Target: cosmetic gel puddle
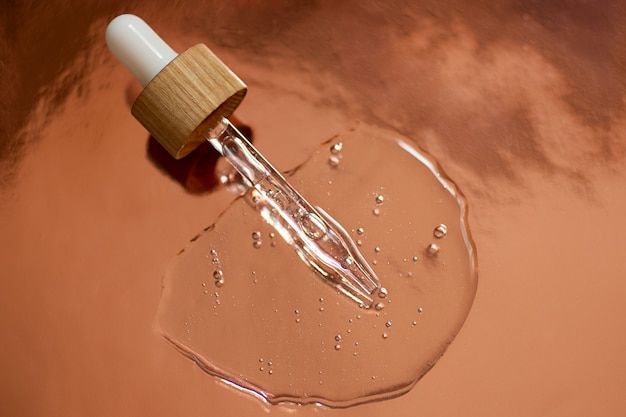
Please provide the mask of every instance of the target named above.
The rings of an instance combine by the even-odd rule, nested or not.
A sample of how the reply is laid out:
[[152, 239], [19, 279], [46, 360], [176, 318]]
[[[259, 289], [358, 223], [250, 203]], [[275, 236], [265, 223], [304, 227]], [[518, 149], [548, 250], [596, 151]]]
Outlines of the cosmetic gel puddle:
[[355, 130], [341, 135], [322, 145], [307, 162], [286, 177], [312, 204], [322, 207], [346, 228], [382, 281], [374, 308], [364, 309], [322, 281], [260, 217], [244, 198], [237, 199], [218, 219], [177, 256], [166, 273], [158, 318], [160, 330], [164, 337], [208, 373], [274, 404], [282, 402], [323, 404], [335, 408], [398, 396], [406, 392], [434, 365], [461, 328], [473, 301], [477, 285], [475, 253], [467, 226], [466, 204], [453, 183], [444, 176], [434, 161], [411, 146], [410, 141], [383, 129], [362, 125]]

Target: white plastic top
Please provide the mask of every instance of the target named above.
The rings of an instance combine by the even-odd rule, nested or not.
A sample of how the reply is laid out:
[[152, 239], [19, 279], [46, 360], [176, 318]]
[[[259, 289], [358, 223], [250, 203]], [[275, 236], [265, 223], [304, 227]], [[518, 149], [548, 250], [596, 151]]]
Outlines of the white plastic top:
[[150, 26], [137, 16], [126, 14], [117, 17], [111, 21], [106, 30], [106, 42], [109, 49], [128, 69], [144, 87], [168, 64], [179, 55], [171, 47], [156, 34]]

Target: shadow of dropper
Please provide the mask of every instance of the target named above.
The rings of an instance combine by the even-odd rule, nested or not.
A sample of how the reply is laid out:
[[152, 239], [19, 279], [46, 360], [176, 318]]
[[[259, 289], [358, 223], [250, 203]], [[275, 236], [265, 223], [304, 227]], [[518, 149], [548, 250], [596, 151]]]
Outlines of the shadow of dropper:
[[[149, 136], [146, 145], [146, 150], [148, 158], [158, 169], [183, 187], [188, 193], [201, 195], [212, 191], [225, 183], [222, 179], [224, 173], [219, 171], [217, 162], [221, 156], [211, 144], [204, 142], [188, 155], [180, 159], [173, 158], [161, 145], [155, 137]], [[232, 123], [252, 142], [254, 137], [252, 128], [235, 117], [230, 116]]]

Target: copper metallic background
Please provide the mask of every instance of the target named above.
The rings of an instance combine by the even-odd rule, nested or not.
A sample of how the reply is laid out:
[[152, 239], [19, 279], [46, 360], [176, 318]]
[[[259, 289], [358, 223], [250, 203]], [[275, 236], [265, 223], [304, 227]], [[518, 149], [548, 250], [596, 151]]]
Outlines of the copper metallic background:
[[[162, 416], [346, 415], [441, 416], [618, 416], [626, 414], [626, 255], [626, 178], [625, 157], [626, 9], [622, 1], [254, 1], [4, 1], [0, 6], [0, 248], [0, 416]], [[214, 220], [232, 198], [224, 189], [200, 196], [189, 193], [156, 168], [146, 155], [147, 134], [129, 115], [129, 98], [134, 88], [129, 74], [105, 51], [103, 34], [108, 20], [125, 11], [141, 15], [179, 50], [196, 42], [207, 42], [249, 85], [251, 92], [237, 114], [255, 130], [255, 142], [281, 170], [296, 166], [320, 142], [362, 120], [401, 131], [437, 158], [470, 200], [470, 225], [479, 252], [479, 290], [469, 319], [444, 357], [409, 394], [396, 399], [345, 410], [290, 406], [270, 407], [205, 375], [152, 331], [164, 268], [188, 239]]]

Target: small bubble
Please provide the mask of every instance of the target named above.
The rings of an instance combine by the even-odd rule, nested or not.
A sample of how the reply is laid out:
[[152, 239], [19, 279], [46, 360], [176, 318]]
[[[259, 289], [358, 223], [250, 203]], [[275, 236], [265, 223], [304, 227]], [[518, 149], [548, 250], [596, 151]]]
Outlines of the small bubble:
[[392, 321], [390, 320], [391, 321], [387, 321], [385, 324], [386, 327], [389, 328], [392, 326]]
[[319, 311], [322, 312], [324, 311], [324, 307], [322, 305], [320, 308], [319, 306]]
[[297, 309], [295, 310], [294, 311], [295, 314], [299, 314], [299, 310]]
[[262, 242], [261, 240], [257, 240], [253, 242], [253, 247], [256, 249], [258, 249], [262, 247]]
[[210, 252], [211, 255], [213, 256], [217, 256], [217, 251], [215, 249], [211, 249]]
[[273, 370], [270, 369], [268, 372], [269, 375], [272, 375], [273, 374]]
[[337, 167], [339, 164], [340, 163], [340, 159], [336, 156], [333, 155], [328, 158], [328, 162], [331, 167]]
[[259, 367], [259, 371], [262, 371], [260, 372], [264, 371], [264, 367], [260, 366], [262, 367]]
[[340, 344], [336, 344], [334, 347], [334, 349], [338, 351], [339, 350], [341, 349], [341, 345]]
[[377, 265], [377, 263], [378, 263], [376, 259], [373, 259], [372, 262], [373, 265]]
[[433, 243], [431, 243], [427, 248], [427, 253], [429, 256], [433, 256], [437, 255], [440, 250], [440, 248], [437, 244]]
[[357, 319], [361, 319], [361, 315], [359, 314], [357, 315], [356, 316]]
[[447, 234], [447, 226], [444, 224], [440, 224], [434, 229], [433, 234], [435, 238], [440, 239], [444, 238]]
[[258, 203], [261, 199], [262, 198], [261, 194], [258, 190], [254, 189], [253, 189], [251, 193], [251, 198], [253, 203]]
[[223, 271], [220, 269], [216, 269], [213, 273], [213, 277], [215, 280], [219, 280], [219, 279], [223, 278]]
[[253, 231], [251, 235], [253, 240], [259, 240], [261, 237], [261, 232], [259, 231]]
[[379, 311], [383, 309], [384, 308], [384, 304], [381, 302], [380, 302], [375, 305], [375, 309]]
[[342, 338], [340, 334], [337, 334], [334, 339], [335, 339], [335, 341], [339, 342], [343, 339]]
[[269, 365], [270, 367], [274, 365], [273, 364], [270, 360], [268, 363], [268, 367]]
[[380, 210], [378, 208], [374, 208], [372, 212], [374, 216], [379, 216], [380, 214]]
[[362, 246], [363, 243], [362, 240], [358, 239], [356, 242], [358, 246]]
[[417, 310], [419, 314], [420, 312], [420, 315], [423, 311], [423, 308], [421, 307], [420, 306]]
[[381, 250], [380, 247], [375, 247], [374, 249], [375, 253], [380, 253]]
[[338, 154], [342, 151], [343, 147], [343, 143], [341, 142], [337, 142], [331, 146], [330, 151], [333, 154]]
[[201, 285], [203, 286], [201, 287], [206, 287], [206, 283], [204, 282], [203, 281]]
[[378, 204], [382, 204], [384, 201], [384, 196], [382, 195], [377, 195], [375, 199], [377, 205]]
[[259, 363], [263, 363], [263, 358], [259, 358]]
[[[215, 285], [218, 287], [222, 287], [224, 284], [225, 283], [224, 278], [220, 278], [220, 279], [215, 280]], [[218, 299], [217, 301], [219, 301]]]
[[275, 234], [274, 232], [270, 232], [269, 235], [269, 236], [271, 239], [275, 238]]
[[208, 290], [204, 290], [203, 292], [204, 294], [208, 294]]
[[343, 259], [342, 263], [342, 267], [343, 266], [348, 268], [353, 265], [354, 261], [354, 260], [351, 256], [347, 256]]
[[327, 234], [328, 232], [327, 226], [321, 218], [317, 214], [313, 213], [305, 213], [299, 218], [299, 223], [302, 230], [306, 235], [312, 239], [316, 240], [321, 238]]
[[295, 321], [296, 323], [300, 323], [301, 319], [300, 318], [296, 318]]
[[387, 333], [385, 331], [383, 334], [382, 332], [382, 337], [383, 339], [387, 339], [389, 337]]
[[381, 287], [378, 293], [379, 298], [386, 298], [388, 294], [388, 290], [384, 287]]
[[219, 259], [216, 257], [212, 259], [212, 263], [214, 264], [218, 264], [219, 263]]
[[417, 256], [413, 256], [412, 260], [414, 261], [412, 262], [417, 262], [418, 261], [418, 257]]
[[376, 380], [376, 376], [374, 374], [371, 378], [372, 380]]
[[220, 184], [222, 184], [226, 185], [231, 184], [231, 178], [229, 178], [229, 175], [224, 174], [220, 174], [218, 180]]
[[357, 351], [353, 352], [353, 356], [357, 356], [357, 352], [355, 352]]
[[350, 323], [353, 323], [353, 319], [348, 319], [349, 324]]
[[413, 321], [412, 324], [412, 326], [416, 326], [417, 325], [417, 321]]
[[271, 247], [275, 247], [276, 246], [276, 242], [275, 241], [271, 241], [270, 245]]
[[320, 297], [319, 300], [319, 302], [324, 302], [324, 298], [322, 297]]
[[361, 227], [359, 227], [356, 231], [358, 235], [363, 235], [364, 233], [364, 229]]

